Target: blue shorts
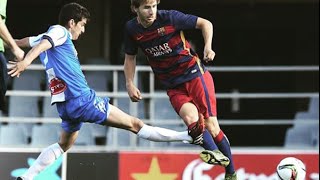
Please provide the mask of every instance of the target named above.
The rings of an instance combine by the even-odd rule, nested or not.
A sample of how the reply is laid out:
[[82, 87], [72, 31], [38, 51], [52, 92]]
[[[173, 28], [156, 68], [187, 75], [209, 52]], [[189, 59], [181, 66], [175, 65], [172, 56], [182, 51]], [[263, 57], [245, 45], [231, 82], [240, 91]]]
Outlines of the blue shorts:
[[109, 106], [109, 98], [105, 98], [97, 97], [95, 92], [96, 91], [92, 90], [76, 98], [63, 102], [56, 103], [60, 118], [62, 119], [62, 128], [66, 131], [71, 133], [79, 130], [84, 122], [99, 124], [103, 124], [106, 121], [110, 111]]

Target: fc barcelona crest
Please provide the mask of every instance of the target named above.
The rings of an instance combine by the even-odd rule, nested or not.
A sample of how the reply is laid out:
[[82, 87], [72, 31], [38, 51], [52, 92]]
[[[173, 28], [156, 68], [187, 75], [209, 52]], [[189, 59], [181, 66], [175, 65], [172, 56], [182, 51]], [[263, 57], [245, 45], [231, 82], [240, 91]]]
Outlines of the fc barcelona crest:
[[162, 27], [157, 29], [159, 36], [164, 36], [165, 34], [165, 29], [166, 28]]

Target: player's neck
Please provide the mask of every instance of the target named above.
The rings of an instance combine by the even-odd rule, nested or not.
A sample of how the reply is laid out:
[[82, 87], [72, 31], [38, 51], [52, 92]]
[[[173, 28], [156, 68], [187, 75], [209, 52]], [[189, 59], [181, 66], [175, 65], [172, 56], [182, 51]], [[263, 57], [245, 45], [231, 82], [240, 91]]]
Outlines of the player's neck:
[[139, 24], [140, 24], [145, 28], [151, 27], [150, 26], [154, 23], [152, 22], [153, 23], [148, 23], [145, 21], [141, 20], [139, 16], [137, 16], [137, 20]]

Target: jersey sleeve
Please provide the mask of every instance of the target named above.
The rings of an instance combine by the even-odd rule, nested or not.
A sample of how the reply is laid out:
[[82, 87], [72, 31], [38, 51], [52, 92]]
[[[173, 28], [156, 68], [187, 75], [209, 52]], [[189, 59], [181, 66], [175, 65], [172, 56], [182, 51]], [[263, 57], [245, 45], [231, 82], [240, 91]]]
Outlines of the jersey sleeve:
[[0, 18], [5, 19], [6, 19], [6, 9], [7, 3], [3, 2], [5, 1], [0, 1], [1, 2], [0, 5]]
[[29, 37], [29, 43], [30, 47], [33, 47], [40, 43], [41, 40], [43, 35], [45, 34], [38, 34], [40, 35], [36, 36]]
[[137, 44], [132, 37], [131, 35], [130, 37], [129, 27], [128, 23], [125, 28], [124, 37], [124, 49], [126, 54], [132, 55], [136, 55], [138, 51], [138, 47]]
[[55, 47], [61, 45], [67, 40], [68, 36], [68, 31], [61, 26], [51, 26], [47, 32], [48, 33], [43, 34], [43, 39], [47, 39], [52, 45], [52, 47]]
[[196, 26], [197, 21], [198, 17], [194, 15], [189, 14], [185, 14], [179, 11], [173, 10], [171, 10], [170, 12], [169, 10], [170, 18], [175, 27], [178, 29], [184, 30], [185, 29], [194, 29]]

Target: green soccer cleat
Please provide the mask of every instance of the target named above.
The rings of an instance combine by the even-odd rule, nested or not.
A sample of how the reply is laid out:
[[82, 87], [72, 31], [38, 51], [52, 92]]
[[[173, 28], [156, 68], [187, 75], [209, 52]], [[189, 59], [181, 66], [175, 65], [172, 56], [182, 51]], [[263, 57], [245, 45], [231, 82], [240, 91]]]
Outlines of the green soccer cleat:
[[225, 180], [237, 180], [237, 177], [236, 172], [232, 174], [225, 174]]
[[202, 160], [203, 161], [209, 164], [218, 165], [225, 167], [227, 167], [228, 166], [230, 162], [229, 158], [225, 156], [218, 150], [212, 150], [214, 151], [207, 150], [205, 150], [200, 153], [200, 157]]

